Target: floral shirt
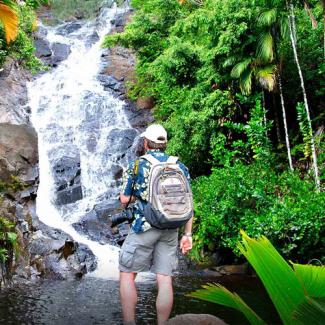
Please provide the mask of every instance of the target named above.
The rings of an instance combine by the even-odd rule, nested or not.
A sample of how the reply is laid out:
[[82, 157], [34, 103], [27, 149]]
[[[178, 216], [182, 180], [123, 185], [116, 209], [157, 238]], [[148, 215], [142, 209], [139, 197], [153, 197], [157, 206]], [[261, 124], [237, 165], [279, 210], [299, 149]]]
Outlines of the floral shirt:
[[[138, 173], [136, 176], [134, 189], [133, 194], [136, 198], [136, 201], [134, 205], [134, 220], [132, 224], [132, 230], [137, 233], [145, 231], [151, 228], [150, 224], [145, 220], [143, 213], [144, 208], [148, 200], [148, 183], [151, 165], [146, 159], [140, 157], [138, 168]], [[133, 174], [134, 171], [135, 161], [132, 161], [124, 172], [123, 174], [122, 195], [130, 196], [132, 192]], [[150, 154], [157, 159], [162, 162], [168, 161], [169, 156], [165, 152], [158, 150], [149, 150], [146, 154]], [[190, 180], [190, 176], [187, 167], [179, 161], [177, 163], [188, 179]]]

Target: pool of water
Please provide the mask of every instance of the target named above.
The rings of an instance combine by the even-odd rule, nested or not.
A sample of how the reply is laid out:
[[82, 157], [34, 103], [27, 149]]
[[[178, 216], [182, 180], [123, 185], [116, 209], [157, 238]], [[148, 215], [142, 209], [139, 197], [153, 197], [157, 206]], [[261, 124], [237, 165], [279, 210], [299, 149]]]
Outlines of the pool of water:
[[[77, 325], [102, 324], [117, 325], [122, 324], [122, 318], [118, 290], [118, 282], [93, 278], [85, 278], [80, 280], [68, 281], [46, 281], [25, 285], [18, 285], [10, 289], [1, 289], [0, 294], [0, 324], [40, 324]], [[262, 317], [270, 324], [280, 324], [279, 320], [260, 282], [256, 278], [239, 276], [226, 276], [219, 278], [186, 277], [182, 276], [174, 278], [174, 304], [172, 316], [185, 313], [208, 313], [218, 316], [229, 324], [248, 324], [244, 317], [236, 311], [225, 307], [184, 296], [187, 293], [200, 288], [202, 284], [209, 282], [218, 282], [223, 284], [229, 289], [235, 291]], [[155, 306], [156, 286], [154, 282], [137, 284], [139, 297], [137, 308], [137, 324], [155, 324], [156, 315]]]

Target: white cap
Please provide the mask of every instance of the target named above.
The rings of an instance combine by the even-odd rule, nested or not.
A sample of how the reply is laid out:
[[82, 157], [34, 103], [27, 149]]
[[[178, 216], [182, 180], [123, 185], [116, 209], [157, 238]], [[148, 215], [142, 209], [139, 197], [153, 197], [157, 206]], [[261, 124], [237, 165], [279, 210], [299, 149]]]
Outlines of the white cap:
[[140, 137], [144, 137], [149, 140], [159, 144], [166, 143], [167, 141], [167, 133], [163, 126], [162, 126], [158, 124], [155, 124], [148, 126], [146, 130], [140, 135]]

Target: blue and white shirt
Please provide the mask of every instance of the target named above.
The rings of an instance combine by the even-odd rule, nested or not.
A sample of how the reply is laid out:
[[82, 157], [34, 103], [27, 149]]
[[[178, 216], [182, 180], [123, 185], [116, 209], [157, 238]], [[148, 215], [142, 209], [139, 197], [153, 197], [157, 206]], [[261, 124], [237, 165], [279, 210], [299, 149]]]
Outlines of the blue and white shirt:
[[[131, 227], [134, 232], [137, 233], [143, 232], [151, 228], [150, 224], [146, 221], [143, 214], [143, 210], [148, 201], [148, 184], [151, 165], [146, 159], [140, 158], [139, 162], [138, 171], [136, 176], [133, 194], [136, 198], [136, 201], [134, 205], [134, 220]], [[134, 171], [135, 161], [132, 161], [124, 172], [123, 175], [122, 193], [126, 196], [130, 196], [132, 192], [133, 176]], [[168, 161], [169, 156], [165, 152], [158, 150], [149, 150], [146, 154], [150, 154], [157, 159], [162, 162]], [[177, 163], [180, 167], [184, 174], [190, 182], [190, 177], [189, 172], [186, 166], [179, 161]]]

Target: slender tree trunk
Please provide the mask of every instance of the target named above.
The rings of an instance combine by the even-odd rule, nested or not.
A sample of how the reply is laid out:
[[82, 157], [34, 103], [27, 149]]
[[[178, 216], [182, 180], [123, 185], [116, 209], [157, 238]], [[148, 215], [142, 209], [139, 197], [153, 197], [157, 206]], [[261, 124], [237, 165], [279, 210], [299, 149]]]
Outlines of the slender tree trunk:
[[300, 63], [298, 57], [296, 42], [296, 30], [295, 17], [293, 7], [291, 0], [289, 5], [288, 0], [286, 2], [289, 13], [288, 20], [289, 18], [289, 23], [290, 37], [293, 51], [295, 60], [297, 66], [302, 88], [305, 108], [306, 109], [307, 119], [310, 126], [311, 138], [311, 142], [314, 173], [315, 181], [317, 190], [320, 190], [320, 184], [316, 152], [314, 136], [313, 135], [311, 122], [309, 109], [306, 92], [301, 68]]
[[263, 116], [263, 120], [266, 132], [265, 130], [266, 136], [267, 137], [268, 136], [267, 131], [267, 125], [266, 110], [265, 94], [264, 88], [262, 91], [262, 102]]
[[276, 132], [278, 143], [281, 143], [281, 134], [280, 127], [279, 118], [277, 110], [277, 106], [275, 98], [275, 94], [273, 92], [272, 99], [274, 111], [274, 116], [275, 122]]
[[289, 166], [291, 171], [293, 171], [294, 170], [292, 160], [291, 152], [290, 148], [290, 144], [288, 132], [286, 115], [285, 108], [283, 93], [282, 85], [282, 81], [280, 73], [277, 71], [276, 73], [278, 81], [280, 98], [281, 102], [282, 112], [283, 116], [283, 120], [285, 133], [285, 137], [287, 150]]

